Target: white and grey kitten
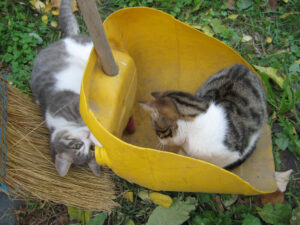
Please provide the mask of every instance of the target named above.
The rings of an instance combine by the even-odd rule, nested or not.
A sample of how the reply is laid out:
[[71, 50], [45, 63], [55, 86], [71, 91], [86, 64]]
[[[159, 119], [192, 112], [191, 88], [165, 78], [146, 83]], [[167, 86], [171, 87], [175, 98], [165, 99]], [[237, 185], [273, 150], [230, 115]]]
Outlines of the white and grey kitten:
[[261, 134], [267, 118], [266, 109], [266, 102], [264, 89], [259, 79], [248, 67], [241, 65], [233, 65], [222, 70], [214, 75], [205, 82], [195, 95], [189, 93], [178, 91], [168, 91], [160, 93], [157, 92], [151, 93], [155, 100], [147, 102], [140, 102], [145, 109], [151, 112], [152, 121], [157, 135], [161, 143], [165, 145], [173, 145], [180, 146], [183, 150], [185, 155], [206, 161], [227, 169], [232, 169], [242, 163], [252, 153]]
[[41, 51], [37, 56], [35, 60], [31, 78], [31, 88], [36, 101], [40, 104], [44, 112], [47, 126], [51, 133], [50, 141], [51, 153], [54, 159], [57, 172], [61, 176], [65, 176], [72, 164], [79, 165], [87, 164], [95, 175], [100, 175], [100, 168], [95, 159], [94, 153], [92, 150], [94, 144], [92, 140], [92, 134], [82, 120], [79, 109], [79, 99], [81, 83], [84, 69], [93, 45], [88, 36], [79, 33], [79, 29], [77, 21], [72, 12], [71, 5], [71, 0], [62, 0], [60, 9], [59, 20], [60, 25], [67, 37], [54, 43]]

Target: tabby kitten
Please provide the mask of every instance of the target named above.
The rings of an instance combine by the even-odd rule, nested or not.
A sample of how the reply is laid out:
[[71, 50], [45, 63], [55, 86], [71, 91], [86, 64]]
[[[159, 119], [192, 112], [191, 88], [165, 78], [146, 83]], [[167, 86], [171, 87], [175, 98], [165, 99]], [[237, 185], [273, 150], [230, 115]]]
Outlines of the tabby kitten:
[[266, 102], [264, 89], [258, 77], [247, 67], [243, 65], [233, 65], [222, 70], [210, 77], [202, 86], [195, 95], [179, 91], [154, 92], [152, 95], [155, 99], [148, 102], [140, 102], [143, 108], [151, 112], [152, 121], [157, 135], [160, 141], [164, 145], [173, 145], [180, 146], [183, 150], [182, 154], [209, 162], [227, 169], [232, 169], [240, 164], [252, 153], [261, 134], [267, 118], [266, 111]]
[[83, 72], [93, 45], [88, 36], [80, 34], [78, 24], [75, 17], [72, 13], [71, 4], [71, 0], [62, 0], [59, 17], [60, 25], [67, 37], [54, 43], [53, 43], [38, 54], [35, 60], [31, 78], [31, 85], [32, 91], [37, 103], [40, 104], [44, 112], [47, 126], [51, 133], [50, 142], [51, 153], [54, 159], [57, 172], [61, 176], [65, 176], [70, 168], [71, 164], [80, 165], [87, 164], [95, 175], [100, 175], [100, 168], [96, 161], [92, 149], [94, 145], [92, 140], [93, 136], [82, 120], [79, 109], [79, 99], [81, 83]]

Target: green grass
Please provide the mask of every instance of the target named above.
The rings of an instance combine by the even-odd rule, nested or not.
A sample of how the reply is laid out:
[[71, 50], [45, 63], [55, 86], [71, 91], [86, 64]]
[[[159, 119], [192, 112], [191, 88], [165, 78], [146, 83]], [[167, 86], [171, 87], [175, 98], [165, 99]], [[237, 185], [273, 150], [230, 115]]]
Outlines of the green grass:
[[[283, 78], [284, 82], [282, 87], [267, 75], [259, 72], [268, 91], [267, 98], [269, 109], [269, 123], [272, 129], [273, 151], [277, 170], [286, 170], [292, 167], [295, 171], [290, 180], [290, 184], [285, 194], [284, 206], [277, 206], [273, 208], [268, 205], [263, 206], [260, 202], [260, 197], [251, 197], [239, 196], [236, 203], [222, 211], [214, 194], [204, 194], [168, 192], [163, 192], [173, 198], [186, 199], [191, 196], [196, 199], [196, 208], [191, 211], [189, 219], [184, 223], [189, 225], [206, 224], [262, 224], [266, 222], [265, 213], [280, 213], [287, 216], [299, 205], [300, 183], [300, 170], [299, 166], [300, 150], [300, 141], [299, 137], [300, 129], [300, 46], [300, 1], [290, 0], [286, 3], [282, 0], [276, 0], [278, 6], [276, 10], [269, 8], [268, 1], [252, 0], [237, 0], [233, 9], [229, 9], [224, 2], [219, 1], [189, 0], [168, 1], [158, 0], [102, 0], [98, 6], [100, 13], [103, 18], [120, 8], [136, 6], [142, 6], [153, 7], [167, 12], [180, 20], [203, 30], [212, 32], [214, 36], [238, 51], [250, 64], [278, 69], [277, 76]], [[9, 79], [20, 89], [29, 92], [29, 82], [33, 59], [39, 50], [48, 45], [62, 36], [61, 31], [49, 25], [51, 21], [57, 21], [57, 17], [48, 12], [49, 24], [44, 24], [41, 19], [42, 14], [33, 9], [27, 1], [6, 0], [0, 2], [0, 72], [8, 75]], [[115, 200], [121, 204], [108, 218], [109, 224], [126, 224], [130, 219], [136, 224], [145, 224], [156, 206], [150, 201], [140, 199], [136, 194], [145, 188], [129, 183], [121, 178], [115, 177], [115, 182], [120, 192], [132, 191], [134, 195], [133, 203], [121, 197]], [[33, 206], [27, 205], [28, 212], [36, 211], [40, 213], [39, 201]], [[243, 35], [251, 35], [252, 41], [243, 42]], [[82, 18], [77, 14], [83, 31], [86, 31]], [[237, 19], [227, 18], [233, 14], [239, 15]], [[285, 157], [289, 156], [291, 164], [286, 164]], [[231, 198], [227, 195], [221, 195], [222, 199]], [[267, 38], [272, 38], [271, 42], [267, 44]], [[45, 207], [46, 211], [53, 206]], [[279, 224], [288, 224], [286, 221]]]

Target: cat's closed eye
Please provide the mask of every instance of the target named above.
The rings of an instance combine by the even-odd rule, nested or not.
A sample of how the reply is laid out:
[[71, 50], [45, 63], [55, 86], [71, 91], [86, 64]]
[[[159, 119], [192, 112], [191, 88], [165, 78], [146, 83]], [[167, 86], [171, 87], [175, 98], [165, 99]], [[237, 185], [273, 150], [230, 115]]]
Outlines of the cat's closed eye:
[[77, 149], [76, 150], [80, 149], [83, 145], [84, 143], [80, 141], [76, 142], [70, 142], [69, 146], [73, 149]]

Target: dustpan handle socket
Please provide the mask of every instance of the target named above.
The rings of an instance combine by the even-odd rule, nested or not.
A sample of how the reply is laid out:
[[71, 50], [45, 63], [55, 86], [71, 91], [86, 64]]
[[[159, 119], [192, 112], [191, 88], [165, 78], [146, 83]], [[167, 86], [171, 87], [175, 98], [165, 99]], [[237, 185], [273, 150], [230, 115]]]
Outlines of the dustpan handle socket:
[[84, 19], [86, 25], [88, 29], [96, 51], [99, 58], [100, 63], [104, 72], [108, 75], [113, 76], [118, 74], [118, 67], [114, 59], [108, 40], [105, 33], [101, 18], [97, 10], [97, 6], [96, 5], [95, 0], [77, 0]]

